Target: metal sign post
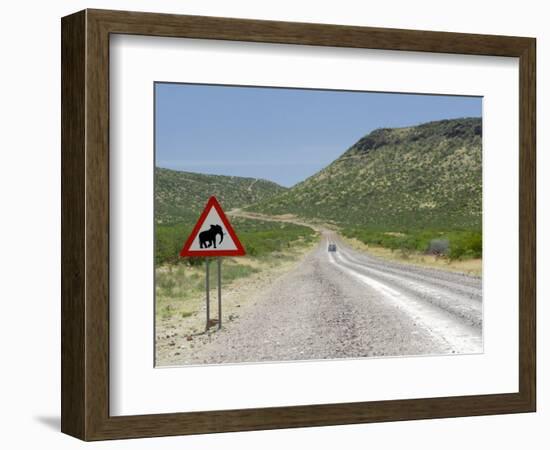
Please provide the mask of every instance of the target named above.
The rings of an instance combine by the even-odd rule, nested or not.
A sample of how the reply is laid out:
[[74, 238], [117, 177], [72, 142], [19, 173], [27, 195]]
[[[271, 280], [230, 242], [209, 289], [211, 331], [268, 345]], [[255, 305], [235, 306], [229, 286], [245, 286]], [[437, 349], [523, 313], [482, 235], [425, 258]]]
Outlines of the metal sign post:
[[[205, 261], [206, 271], [205, 281], [206, 297], [206, 323], [205, 328], [207, 332], [210, 325], [210, 280], [209, 261], [208, 257]], [[221, 329], [222, 323], [222, 307], [221, 284], [221, 264], [222, 260], [219, 256], [217, 259], [217, 285], [218, 307], [218, 330]]]
[[222, 311], [221, 290], [221, 259], [219, 256], [217, 259], [217, 282], [218, 304], [218, 329], [221, 329], [222, 323]]
[[209, 275], [209, 260], [207, 257], [205, 262], [206, 268], [206, 324], [205, 328], [207, 332], [208, 331], [210, 319], [210, 296]]

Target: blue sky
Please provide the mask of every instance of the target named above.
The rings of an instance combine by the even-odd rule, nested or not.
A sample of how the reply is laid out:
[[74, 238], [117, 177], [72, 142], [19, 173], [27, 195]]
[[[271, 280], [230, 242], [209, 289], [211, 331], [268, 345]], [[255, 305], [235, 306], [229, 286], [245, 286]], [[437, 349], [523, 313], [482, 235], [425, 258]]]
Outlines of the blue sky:
[[221, 86], [166, 83], [156, 83], [156, 110], [155, 136], [156, 166], [193, 172], [262, 178], [274, 181], [285, 186], [290, 186], [312, 175], [335, 159], [360, 138], [376, 128], [409, 126], [439, 119], [466, 117], [482, 117], [482, 99], [478, 97], [396, 94], [361, 92]]

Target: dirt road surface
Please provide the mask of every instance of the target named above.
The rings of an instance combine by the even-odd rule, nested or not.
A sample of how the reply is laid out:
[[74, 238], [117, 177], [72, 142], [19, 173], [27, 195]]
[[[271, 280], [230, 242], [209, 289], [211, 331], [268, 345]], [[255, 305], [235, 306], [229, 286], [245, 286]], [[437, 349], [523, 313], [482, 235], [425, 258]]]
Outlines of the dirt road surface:
[[[242, 311], [238, 319], [228, 323], [219, 331], [197, 336], [190, 342], [182, 340], [179, 355], [161, 363], [165, 365], [239, 363], [253, 362], [416, 355], [434, 355], [474, 353], [482, 353], [482, 295], [480, 278], [385, 261], [348, 247], [334, 231], [322, 230], [320, 243], [291, 271], [273, 281], [269, 286], [255, 294], [254, 302]], [[336, 251], [330, 253], [327, 246], [332, 243], [336, 245]]]

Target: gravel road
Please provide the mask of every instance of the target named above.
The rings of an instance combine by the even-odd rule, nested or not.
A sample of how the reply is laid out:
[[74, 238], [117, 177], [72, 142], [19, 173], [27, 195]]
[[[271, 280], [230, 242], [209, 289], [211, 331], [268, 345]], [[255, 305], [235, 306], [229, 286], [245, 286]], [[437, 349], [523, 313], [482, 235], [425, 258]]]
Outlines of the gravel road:
[[[332, 231], [323, 231], [320, 245], [309, 253], [296, 268], [277, 279], [266, 289], [257, 293], [257, 298], [232, 322], [226, 322], [222, 330], [195, 337], [191, 345], [184, 344], [180, 353], [169, 365], [234, 363], [249, 362], [369, 357], [408, 355], [433, 355], [482, 352], [482, 319], [481, 278], [384, 261], [350, 248]], [[337, 245], [337, 252], [327, 252], [329, 242]]]

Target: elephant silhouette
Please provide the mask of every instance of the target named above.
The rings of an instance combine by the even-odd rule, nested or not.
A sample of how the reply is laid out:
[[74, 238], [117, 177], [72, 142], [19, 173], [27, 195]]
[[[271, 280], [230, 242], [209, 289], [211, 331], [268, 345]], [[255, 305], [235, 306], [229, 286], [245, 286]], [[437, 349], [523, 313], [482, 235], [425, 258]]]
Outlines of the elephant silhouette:
[[224, 233], [222, 227], [219, 225], [215, 225], [211, 224], [210, 229], [200, 232], [199, 235], [200, 248], [209, 248], [211, 247], [216, 248], [216, 237], [219, 233], [220, 237], [219, 245], [223, 242]]

